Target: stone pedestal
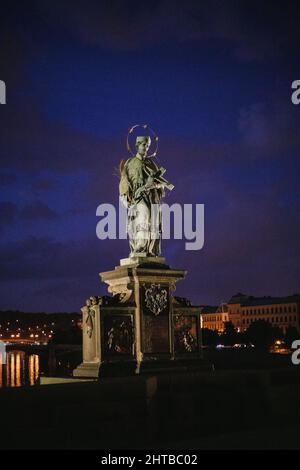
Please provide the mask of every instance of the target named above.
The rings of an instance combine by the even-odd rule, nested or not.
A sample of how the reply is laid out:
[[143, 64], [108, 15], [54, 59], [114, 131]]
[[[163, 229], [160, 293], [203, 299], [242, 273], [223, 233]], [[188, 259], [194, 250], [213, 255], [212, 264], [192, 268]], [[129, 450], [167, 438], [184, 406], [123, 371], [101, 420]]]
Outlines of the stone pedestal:
[[73, 376], [78, 377], [98, 377], [101, 363], [101, 338], [100, 311], [99, 298], [94, 297], [90, 302], [91, 305], [82, 307], [83, 329], [83, 361], [73, 372]]
[[177, 282], [185, 277], [186, 270], [170, 268], [161, 257], [138, 257], [124, 259], [114, 270], [100, 273], [101, 278], [108, 286], [108, 292], [113, 296], [91, 297], [83, 309], [83, 362], [74, 372], [74, 376], [90, 377], [150, 373], [166, 370], [199, 368], [203, 366], [201, 351], [200, 322], [201, 307], [192, 306], [188, 300], [173, 296]]

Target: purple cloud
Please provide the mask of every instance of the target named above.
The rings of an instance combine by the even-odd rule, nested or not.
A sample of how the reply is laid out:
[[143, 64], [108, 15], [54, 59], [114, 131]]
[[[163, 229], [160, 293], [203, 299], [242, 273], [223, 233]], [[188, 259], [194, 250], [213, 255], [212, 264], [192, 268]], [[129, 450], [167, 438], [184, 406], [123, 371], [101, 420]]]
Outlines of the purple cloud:
[[42, 178], [38, 180], [33, 182], [32, 185], [32, 190], [38, 192], [50, 191], [55, 189], [56, 187], [57, 189], [57, 182], [52, 179]]
[[7, 225], [12, 223], [15, 219], [17, 215], [18, 211], [17, 205], [11, 202], [0, 202], [0, 225], [1, 229], [3, 229], [3, 225]]
[[[152, 46], [156, 47], [171, 40], [174, 45], [185, 43], [204, 43], [209, 40], [216, 40], [226, 42], [230, 46], [235, 57], [243, 62], [260, 61], [278, 56], [284, 60], [290, 53], [290, 49], [293, 44], [286, 34], [294, 29], [294, 35], [299, 37], [297, 20], [291, 5], [285, 5], [284, 12], [281, 6], [270, 2], [262, 3], [258, 1], [240, 4], [236, 2], [215, 0], [208, 2], [189, 1], [174, 5], [173, 0], [162, 0], [158, 2], [142, 3], [135, 1], [126, 2], [119, 0], [112, 2], [78, 1], [70, 7], [68, 1], [64, 0], [53, 4], [46, 1], [39, 2], [38, 6], [43, 20], [51, 27], [66, 29], [72, 37], [86, 44], [112, 50], [138, 50], [146, 46]], [[274, 41], [274, 29], [277, 33]]]
[[59, 217], [57, 213], [51, 209], [48, 205], [40, 201], [36, 201], [32, 203], [25, 206], [21, 209], [20, 210], [20, 214], [19, 214], [22, 219], [29, 220], [34, 220], [43, 219], [48, 220], [55, 219]]
[[12, 173], [1, 173], [0, 176], [0, 186], [8, 186], [15, 183], [16, 181], [16, 175]]

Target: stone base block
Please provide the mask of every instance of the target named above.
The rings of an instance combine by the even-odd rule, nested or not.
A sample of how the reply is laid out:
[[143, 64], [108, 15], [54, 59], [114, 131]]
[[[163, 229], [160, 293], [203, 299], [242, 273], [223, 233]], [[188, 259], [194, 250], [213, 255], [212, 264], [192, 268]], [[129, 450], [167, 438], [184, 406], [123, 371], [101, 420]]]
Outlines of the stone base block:
[[100, 363], [96, 362], [95, 363], [91, 363], [83, 362], [77, 368], [73, 370], [73, 376], [76, 377], [81, 377], [98, 378], [99, 376]]
[[164, 257], [155, 256], [152, 257], [146, 256], [143, 254], [139, 255], [138, 255], [126, 258], [120, 260], [120, 266], [137, 266], [149, 264], [161, 265], [165, 265], [165, 261], [166, 261]]

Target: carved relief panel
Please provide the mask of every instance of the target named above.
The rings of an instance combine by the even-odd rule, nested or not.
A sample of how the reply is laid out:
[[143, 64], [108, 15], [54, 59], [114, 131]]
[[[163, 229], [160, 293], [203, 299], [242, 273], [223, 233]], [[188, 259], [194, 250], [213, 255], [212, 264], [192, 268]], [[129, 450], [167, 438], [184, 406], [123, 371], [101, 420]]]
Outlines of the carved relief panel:
[[142, 329], [142, 349], [144, 353], [168, 353], [170, 349], [169, 338], [169, 286], [156, 283], [147, 283], [142, 286], [140, 291], [141, 299]]
[[106, 315], [103, 320], [103, 347], [105, 356], [116, 355], [133, 355], [133, 331], [132, 320], [131, 316], [127, 315], [115, 315]]
[[175, 353], [190, 353], [197, 352], [198, 348], [197, 325], [197, 315], [189, 315], [179, 314], [174, 316], [174, 345]]

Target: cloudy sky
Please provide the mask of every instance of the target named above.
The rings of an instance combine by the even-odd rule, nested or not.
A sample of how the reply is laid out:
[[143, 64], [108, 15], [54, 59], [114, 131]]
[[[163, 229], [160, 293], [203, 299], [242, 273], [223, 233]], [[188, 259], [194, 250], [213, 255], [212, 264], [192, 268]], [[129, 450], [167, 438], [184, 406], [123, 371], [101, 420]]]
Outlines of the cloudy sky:
[[128, 253], [127, 241], [98, 240], [96, 236], [96, 207], [103, 202], [118, 203], [118, 180], [114, 173], [120, 159], [127, 158], [126, 139], [128, 127], [140, 123], [149, 123], [160, 137], [159, 160], [168, 170], [167, 177], [176, 186], [165, 202], [205, 203], [205, 245], [201, 251], [185, 251], [184, 241], [163, 241], [163, 253], [172, 267], [188, 269], [188, 276], [177, 288], [177, 295], [190, 297], [195, 304], [217, 304], [239, 291], [255, 295], [288, 295], [299, 291], [299, 193], [300, 107], [291, 103], [291, 82], [300, 78], [300, 42], [299, 13], [295, 9], [295, 2], [278, 1], [266, 2], [167, 0], [140, 2], [121, 0], [96, 1], [30, 0], [24, 2], [8, 2], [6, 9], [2, 6], [0, 22], [0, 79], [7, 83], [7, 105], [0, 105], [0, 309], [19, 309], [25, 311], [77, 311], [87, 296], [105, 294], [97, 273], [114, 268]]

